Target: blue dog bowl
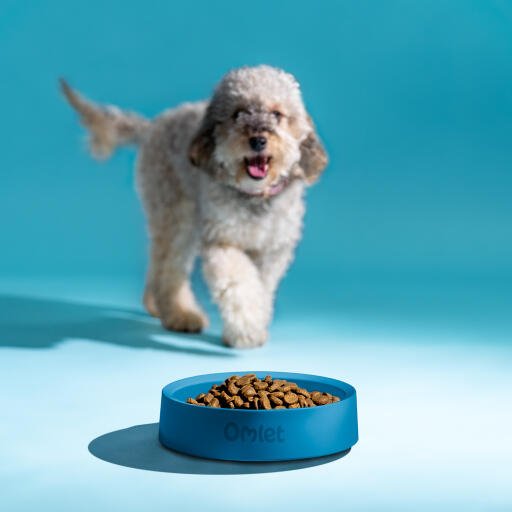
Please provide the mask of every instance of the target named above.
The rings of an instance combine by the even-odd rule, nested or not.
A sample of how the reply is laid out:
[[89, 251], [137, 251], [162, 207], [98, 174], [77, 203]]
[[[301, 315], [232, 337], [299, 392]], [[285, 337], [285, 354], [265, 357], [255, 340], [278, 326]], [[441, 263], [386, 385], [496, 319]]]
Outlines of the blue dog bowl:
[[269, 373], [273, 378], [284, 379], [295, 383], [309, 391], [327, 392], [340, 397], [340, 401], [331, 404], [308, 408], [268, 410], [251, 410], [212, 408], [185, 403], [188, 397], [196, 397], [200, 393], [208, 391], [213, 384], [219, 384], [233, 373], [219, 373], [196, 376], [176, 381], [164, 387], [162, 393], [159, 432], [160, 442], [167, 447], [179, 452], [207, 458], [236, 461], [272, 461], [302, 459], [323, 456], [345, 451], [354, 445], [358, 439], [356, 392], [352, 386], [339, 380], [312, 375], [283, 372], [238, 372], [239, 375], [254, 373], [262, 380]]

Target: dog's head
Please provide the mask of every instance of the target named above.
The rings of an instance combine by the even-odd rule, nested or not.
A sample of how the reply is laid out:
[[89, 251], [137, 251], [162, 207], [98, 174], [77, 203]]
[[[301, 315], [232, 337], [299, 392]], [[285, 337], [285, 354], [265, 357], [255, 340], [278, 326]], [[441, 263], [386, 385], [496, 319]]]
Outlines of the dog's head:
[[268, 66], [240, 68], [229, 72], [220, 82], [207, 109], [203, 122], [190, 147], [189, 156], [192, 163], [208, 172], [217, 180], [246, 194], [268, 196], [277, 194], [290, 179], [299, 177], [309, 184], [316, 180], [327, 164], [327, 155], [316, 133], [311, 119], [304, 108], [298, 83], [293, 76], [281, 70]]

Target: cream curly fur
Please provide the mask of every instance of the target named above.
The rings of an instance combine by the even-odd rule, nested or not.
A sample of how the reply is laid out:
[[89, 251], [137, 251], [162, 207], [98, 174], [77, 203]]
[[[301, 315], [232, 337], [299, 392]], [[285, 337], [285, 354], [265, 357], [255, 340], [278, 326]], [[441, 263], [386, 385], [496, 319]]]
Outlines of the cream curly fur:
[[[164, 327], [171, 330], [195, 332], [207, 327], [208, 320], [194, 298], [189, 279], [195, 258], [201, 253], [204, 274], [213, 298], [219, 307], [224, 326], [223, 340], [232, 347], [253, 347], [265, 343], [272, 315], [275, 290], [293, 258], [293, 251], [300, 238], [304, 211], [303, 193], [306, 185], [315, 181], [327, 164], [327, 156], [303, 104], [298, 84], [291, 74], [268, 66], [233, 69], [221, 80], [210, 101], [188, 103], [167, 111], [151, 121], [132, 113], [125, 113], [114, 107], [101, 107], [85, 99], [62, 81], [63, 92], [91, 134], [91, 149], [96, 156], [107, 157], [119, 144], [138, 144], [140, 148], [137, 164], [137, 188], [146, 212], [151, 243], [150, 258], [144, 302], [149, 313], [160, 318]], [[268, 163], [266, 177], [256, 180], [248, 171], [248, 159], [262, 154]], [[267, 143], [263, 151], [255, 152], [249, 144], [249, 137], [266, 136]]]

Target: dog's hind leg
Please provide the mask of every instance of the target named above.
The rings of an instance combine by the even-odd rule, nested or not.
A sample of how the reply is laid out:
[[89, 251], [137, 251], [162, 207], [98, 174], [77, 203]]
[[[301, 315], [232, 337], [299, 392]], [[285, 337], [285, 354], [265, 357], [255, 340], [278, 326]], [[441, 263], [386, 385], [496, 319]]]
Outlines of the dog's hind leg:
[[166, 329], [184, 332], [198, 332], [207, 327], [208, 319], [197, 303], [191, 287], [190, 276], [198, 250], [198, 244], [197, 231], [193, 222], [193, 211], [189, 211], [195, 207], [192, 201], [183, 200], [179, 203], [173, 205], [173, 213], [176, 218], [177, 222], [168, 223], [166, 227], [152, 237], [152, 255], [145, 298], [145, 305], [150, 313], [156, 312], [161, 319], [162, 324]]
[[152, 238], [150, 245], [150, 259], [146, 277], [146, 282], [143, 299], [143, 303], [145, 308], [149, 314], [155, 317], [160, 317], [156, 294], [157, 292], [156, 286], [157, 286], [161, 273], [162, 266], [167, 252], [167, 245], [166, 238], [157, 235]]

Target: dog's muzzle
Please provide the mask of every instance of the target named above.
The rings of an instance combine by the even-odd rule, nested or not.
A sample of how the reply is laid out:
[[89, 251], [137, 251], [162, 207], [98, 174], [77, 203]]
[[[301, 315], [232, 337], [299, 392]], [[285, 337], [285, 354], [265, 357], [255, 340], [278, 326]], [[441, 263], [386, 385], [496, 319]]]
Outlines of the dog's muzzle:
[[269, 167], [270, 157], [260, 156], [256, 156], [249, 158], [245, 158], [246, 167], [248, 175], [253, 179], [258, 180], [265, 178], [268, 172]]

